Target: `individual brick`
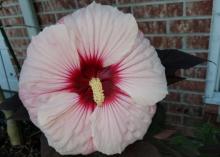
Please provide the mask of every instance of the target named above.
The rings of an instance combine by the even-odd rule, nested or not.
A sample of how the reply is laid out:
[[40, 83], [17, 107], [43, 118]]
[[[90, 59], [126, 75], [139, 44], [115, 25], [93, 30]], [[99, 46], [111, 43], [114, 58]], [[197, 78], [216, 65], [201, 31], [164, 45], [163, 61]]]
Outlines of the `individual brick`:
[[24, 37], [28, 36], [27, 31], [25, 28], [8, 28], [6, 29], [5, 30], [5, 31], [9, 38], [10, 37]]
[[18, 49], [14, 49], [15, 54], [17, 58], [24, 58], [26, 55], [26, 50], [25, 49], [23, 50]]
[[4, 5], [1, 9], [0, 7], [0, 16], [10, 16], [14, 15], [21, 14], [21, 10], [19, 6], [20, 5], [15, 5], [8, 7], [4, 7]]
[[51, 1], [53, 9], [58, 10], [74, 9], [76, 9], [76, 1], [74, 0], [55, 0]]
[[174, 129], [178, 131], [178, 133], [182, 133], [181, 134], [186, 136], [189, 137], [194, 137], [195, 135], [195, 128], [194, 127], [182, 126], [178, 126], [180, 125], [176, 126], [174, 124], [174, 126], [167, 124], [168, 127], [176, 128]]
[[139, 29], [144, 33], [146, 34], [157, 33], [166, 33], [166, 22], [164, 21], [151, 21], [149, 22], [138, 22]]
[[204, 79], [206, 78], [206, 73], [207, 69], [203, 67], [192, 67], [192, 68], [184, 70], [183, 71], [183, 77], [195, 78]]
[[203, 106], [192, 106], [192, 104], [188, 103], [190, 104], [183, 104], [176, 102], [177, 103], [172, 103], [168, 104], [168, 114], [170, 113], [182, 115], [188, 116], [201, 117], [202, 117], [203, 113]]
[[205, 0], [201, 1], [195, 2], [190, 2], [186, 3], [186, 15], [189, 16], [196, 16], [207, 15], [211, 15], [212, 13], [212, 6], [213, 0]]
[[18, 3], [18, 0], [4, 0], [2, 4], [4, 5], [7, 4], [11, 4]]
[[20, 25], [24, 25], [24, 19], [21, 17], [16, 17], [14, 18], [7, 18], [1, 19], [3, 26], [7, 26], [8, 25], [13, 26]]
[[198, 81], [194, 81], [184, 80], [180, 82], [178, 82], [169, 86], [171, 89], [183, 90], [190, 91], [200, 92], [204, 92], [205, 86], [205, 82]]
[[[96, 3], [99, 3], [107, 5], [111, 5], [116, 4], [116, 0], [96, 0]], [[93, 0], [82, 0], [78, 1], [78, 3], [79, 7], [84, 7], [93, 2]]]
[[39, 24], [42, 25], [50, 25], [56, 23], [56, 19], [54, 14], [41, 14], [43, 15], [38, 15], [39, 20]]
[[156, 48], [165, 48], [167, 45], [167, 41], [166, 37], [148, 37], [147, 35], [147, 37], [150, 41], [151, 45], [155, 47]]
[[209, 45], [209, 36], [188, 36], [187, 39], [187, 48], [192, 49], [208, 49]]
[[45, 1], [35, 2], [34, 5], [36, 9], [36, 10], [38, 13], [41, 12], [58, 11], [67, 10], [73, 9], [76, 9], [77, 8], [76, 1], [74, 0], [51, 0], [49, 1]]
[[196, 118], [193, 116], [184, 116], [183, 119], [183, 125], [186, 126], [191, 127], [195, 127], [201, 125], [203, 122], [204, 124], [204, 122], [202, 118]]
[[181, 3], [174, 3], [170, 4], [162, 4], [148, 5], [135, 7], [133, 8], [134, 16], [138, 18], [148, 18], [161, 17], [171, 17], [182, 16], [183, 14], [183, 4]]
[[185, 104], [186, 103], [193, 105], [203, 105], [204, 104], [203, 99], [203, 95], [197, 94], [190, 94], [184, 93], [182, 96], [182, 100]]
[[14, 49], [25, 48], [29, 45], [30, 41], [29, 39], [24, 39], [20, 38], [22, 39], [9, 39], [11, 44]]
[[130, 3], [134, 0], [118, 0], [118, 4], [123, 4]]
[[209, 19], [198, 19], [200, 20], [196, 19], [197, 20], [193, 19], [191, 20], [175, 20], [170, 22], [170, 31], [174, 33], [199, 33], [197, 32], [201, 33], [201, 32], [205, 33], [209, 33], [210, 31], [210, 26], [211, 20]]
[[187, 105], [185, 105], [186, 107], [184, 111], [184, 115], [195, 117], [202, 117], [203, 115], [203, 107], [201, 106], [191, 106], [191, 104]]
[[55, 10], [53, 3], [53, 0], [51, 1], [38, 1], [34, 3], [34, 7], [35, 7], [37, 13], [39, 13], [53, 11]]
[[[169, 48], [174, 48], [174, 49], [178, 48], [182, 48], [182, 37], [168, 37], [163, 36], [159, 37], [150, 37], [148, 38], [153, 46], [156, 48], [162, 48], [160, 49]], [[146, 35], [147, 37], [147, 34]]]
[[179, 102], [180, 100], [180, 94], [175, 92], [168, 92], [170, 93], [166, 96], [165, 101]]
[[220, 106], [216, 105], [206, 105], [204, 108], [204, 112], [206, 113], [213, 114], [217, 114], [218, 112], [218, 107]]
[[204, 109], [204, 116], [203, 116], [205, 120], [206, 120], [212, 123], [212, 124], [216, 124], [216, 126], [219, 126], [219, 123], [215, 120], [219, 117], [218, 115], [218, 111], [219, 105], [207, 104]]
[[69, 14], [70, 13], [57, 13], [56, 16], [57, 21], [63, 17]]
[[172, 48], [177, 49], [182, 48], [182, 37], [167, 37], [167, 47], [165, 48]]
[[170, 17], [174, 17], [183, 16], [183, 3], [169, 3], [171, 4], [167, 4], [167, 16]]
[[180, 114], [180, 115], [184, 113], [186, 107], [187, 106], [180, 103], [176, 102], [177, 103], [170, 103], [166, 104], [168, 105], [168, 111], [167, 109], [168, 113], [171, 113]]
[[182, 120], [180, 115], [175, 115], [167, 114], [166, 119], [166, 123], [170, 125], [181, 125], [182, 124]]
[[162, 17], [166, 17], [167, 15], [167, 11], [166, 4], [162, 4], [160, 5], [150, 5], [142, 6], [134, 7], [133, 10], [134, 16], [137, 18], [147, 18]]

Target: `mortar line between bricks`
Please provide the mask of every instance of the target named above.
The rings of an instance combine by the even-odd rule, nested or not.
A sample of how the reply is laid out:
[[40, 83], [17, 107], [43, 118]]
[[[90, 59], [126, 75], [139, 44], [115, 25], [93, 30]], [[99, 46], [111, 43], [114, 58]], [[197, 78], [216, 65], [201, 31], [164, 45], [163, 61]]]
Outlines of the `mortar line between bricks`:
[[30, 38], [26, 36], [22, 36], [24, 37], [8, 37], [9, 40], [24, 40], [28, 39], [29, 41]]
[[165, 1], [157, 1], [147, 2], [133, 3], [119, 4], [118, 3], [117, 7], [131, 7], [129, 6], [137, 7], [141, 6], [154, 5], [162, 4], [166, 4], [170, 3], [168, 4], [177, 3], [182, 3], [182, 0], [172, 1], [174, 0], [167, 0]]
[[166, 120], [165, 125], [170, 127], [173, 128], [179, 128], [177, 127], [181, 128], [179, 127], [184, 128], [182, 127], [186, 128], [190, 128], [187, 126], [182, 125], [184, 124], [177, 124], [172, 122], [172, 124], [169, 123], [171, 122], [167, 122]]
[[4, 27], [5, 30], [18, 29], [24, 29], [24, 26], [20, 27], [21, 26], [17, 27], [13, 27], [15, 26], [11, 27]]
[[168, 116], [169, 115], [178, 116], [184, 116], [190, 118], [194, 117], [192, 118], [198, 118], [199, 119], [203, 117], [194, 116], [190, 116], [182, 113], [175, 113], [167, 111]]
[[181, 20], [189, 20], [204, 19], [211, 19], [211, 16], [178, 16], [176, 17], [165, 17], [161, 18], [155, 17], [148, 18], [150, 17], [143, 18], [139, 18], [135, 19], [138, 21], [136, 22], [142, 22], [157, 21], [166, 21]]
[[13, 2], [15, 3], [5, 4], [3, 2], [2, 7], [2, 8], [11, 7], [19, 5], [19, 3], [17, 2]]
[[[183, 99], [184, 94], [183, 93], [179, 93], [180, 99], [179, 98], [180, 103], [183, 103], [184, 102]], [[181, 70], [182, 72], [182, 69]]]
[[183, 0], [183, 16], [186, 16], [186, 0]]
[[188, 81], [190, 81], [203, 82], [205, 82], [205, 79], [194, 78], [188, 77], [185, 79]]
[[208, 36], [211, 34], [207, 33], [163, 33], [159, 34], [161, 33], [157, 34], [151, 33], [153, 34], [144, 34], [146, 38], [147, 37], [151, 37], [156, 36], [156, 37], [160, 36], [158, 37], [163, 36], [185, 36], [183, 37], [188, 36]]
[[191, 118], [195, 119], [200, 120], [204, 117], [200, 116], [194, 116], [196, 115], [191, 116], [181, 113], [174, 113], [167, 111], [166, 114], [168, 115], [175, 116], [184, 117]]
[[186, 103], [187, 102], [181, 102], [181, 103], [178, 101], [172, 101], [164, 100], [160, 103], [175, 104], [173, 105], [177, 104], [183, 106], [190, 107], [188, 106], [192, 107], [191, 106], [193, 107], [202, 108], [206, 105], [203, 104], [199, 105]]
[[170, 34], [170, 21], [166, 21], [166, 34]]
[[[182, 49], [186, 49], [187, 48], [187, 36], [190, 36], [192, 35], [188, 35], [186, 36], [183, 36], [182, 41]], [[194, 36], [196, 36], [195, 34]], [[193, 33], [192, 32], [192, 34], [193, 34]], [[209, 37], [209, 34], [208, 35]], [[204, 36], [204, 35], [203, 34], [203, 36]]]
[[173, 92], [187, 94], [193, 94], [202, 95], [203, 97], [204, 93], [205, 92], [197, 91], [183, 90], [181, 89], [182, 90], [179, 89], [168, 89], [169, 92]]
[[184, 116], [182, 115], [180, 115], [180, 120], [182, 125], [184, 125]]
[[16, 25], [18, 26], [14, 25], [16, 26], [11, 25], [13, 26], [10, 25], [9, 27], [5, 26], [3, 26], [5, 30], [6, 28], [7, 30], [10, 29], [23, 29], [27, 28], [27, 25], [26, 27], [24, 23], [23, 25]]
[[[180, 105], [178, 104], [185, 106], [189, 106], [189, 105], [193, 107], [204, 107], [205, 106], [202, 102], [202, 105], [196, 104], [192, 104], [184, 102], [179, 103], [181, 102], [177, 101], [175, 101], [169, 100], [163, 99], [165, 100], [162, 100], [162, 103], [167, 103], [172, 104], [176, 105], [174, 104]], [[195, 95], [200, 96], [202, 95], [197, 94], [193, 94]], [[188, 93], [187, 95], [189, 95]]]
[[164, 123], [167, 125], [173, 127], [177, 127], [178, 128], [179, 127], [189, 129], [195, 129], [195, 127], [188, 126], [184, 125], [176, 124], [170, 124], [166, 122]]
[[207, 65], [198, 65], [196, 66], [193, 67], [202, 68], [207, 68]]
[[78, 9], [69, 9], [63, 10], [65, 9], [61, 10], [56, 10], [45, 12], [38, 12], [37, 15], [45, 15], [52, 14], [65, 13], [71, 13], [77, 10]]
[[16, 18], [20, 17], [23, 18], [22, 14], [16, 14], [16, 15], [2, 16], [0, 16], [0, 19], [5, 19], [12, 18]]
[[[133, 7], [140, 6], [155, 5], [162, 4], [168, 4], [179, 3], [183, 3], [183, 0], [177, 0], [175, 1], [171, 0], [168, 0], [164, 1], [157, 1], [147, 2], [133, 3], [119, 4], [118, 3], [117, 7], [126, 7], [135, 6]], [[198, 2], [203, 0], [189, 0], [186, 2]]]

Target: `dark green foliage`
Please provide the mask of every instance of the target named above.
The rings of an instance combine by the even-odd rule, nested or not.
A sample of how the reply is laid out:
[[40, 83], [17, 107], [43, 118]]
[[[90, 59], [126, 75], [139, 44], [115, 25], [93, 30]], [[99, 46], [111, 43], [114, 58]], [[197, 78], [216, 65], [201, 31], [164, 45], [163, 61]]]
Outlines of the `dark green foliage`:
[[219, 157], [220, 155], [220, 139], [219, 141], [220, 132], [219, 128], [216, 127], [209, 123], [204, 123], [204, 124], [197, 127], [194, 132], [195, 137], [189, 137], [185, 136], [182, 134], [177, 134], [169, 139], [164, 140], [160, 140], [152, 139], [151, 141], [158, 149], [162, 155], [162, 156], [167, 157], [215, 157]]
[[218, 139], [219, 134], [220, 132], [220, 128], [218, 128], [214, 126], [210, 123], [205, 123], [205, 124], [198, 126], [195, 132], [195, 138], [201, 141], [204, 145], [215, 144], [220, 144], [220, 139]]

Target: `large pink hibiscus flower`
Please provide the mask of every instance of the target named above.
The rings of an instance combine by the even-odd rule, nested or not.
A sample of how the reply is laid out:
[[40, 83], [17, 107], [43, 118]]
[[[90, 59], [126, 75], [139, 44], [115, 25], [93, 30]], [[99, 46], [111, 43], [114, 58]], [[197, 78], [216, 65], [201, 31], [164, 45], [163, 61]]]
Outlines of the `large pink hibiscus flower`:
[[134, 18], [131, 14], [125, 14], [110, 6], [105, 6], [93, 3], [87, 7], [79, 10], [63, 18], [56, 24], [46, 28], [38, 35], [32, 39], [27, 51], [27, 57], [23, 65], [20, 77], [19, 88], [19, 95], [21, 99], [28, 111], [31, 119], [36, 126], [40, 128], [47, 138], [49, 145], [53, 147], [61, 154], [87, 154], [98, 151], [109, 154], [121, 153], [125, 148], [128, 145], [139, 139], [142, 139], [150, 124], [156, 108], [155, 104], [164, 98], [167, 93], [167, 87], [164, 69], [156, 52], [149, 42], [138, 29], [137, 24]]

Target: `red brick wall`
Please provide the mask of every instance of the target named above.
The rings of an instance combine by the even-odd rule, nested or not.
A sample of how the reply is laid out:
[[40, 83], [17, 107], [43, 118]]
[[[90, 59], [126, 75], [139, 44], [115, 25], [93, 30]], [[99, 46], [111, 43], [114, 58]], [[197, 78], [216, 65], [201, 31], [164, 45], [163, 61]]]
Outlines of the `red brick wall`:
[[[121, 11], [132, 13], [136, 18], [140, 29], [144, 32], [146, 36], [156, 48], [177, 48], [192, 54], [203, 58], [207, 58], [210, 27], [212, 8], [212, 0], [142, 0], [96, 0], [96, 2], [117, 6]], [[204, 93], [206, 70], [206, 64], [202, 64], [188, 70], [183, 70], [179, 71], [180, 76], [187, 77], [187, 80], [170, 86], [170, 95], [162, 102], [167, 109], [167, 124], [182, 127], [190, 127], [194, 126], [200, 122], [204, 116], [207, 118], [206, 110], [212, 113], [216, 113], [216, 106], [207, 107], [204, 105], [202, 100]], [[93, 0], [35, 0], [35, 7], [40, 25], [43, 27], [55, 23], [59, 18], [73, 11], [90, 3]], [[12, 28], [5, 28], [18, 58], [21, 64], [25, 56], [26, 47], [30, 41], [28, 37], [25, 27], [20, 26], [16, 26]], [[7, 0], [3, 4], [3, 9], [0, 9], [0, 19], [4, 25], [23, 25], [24, 21], [22, 17], [20, 8], [17, 0]]]

